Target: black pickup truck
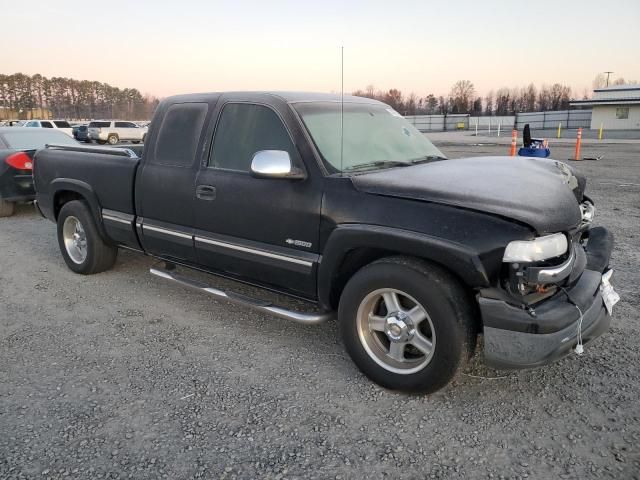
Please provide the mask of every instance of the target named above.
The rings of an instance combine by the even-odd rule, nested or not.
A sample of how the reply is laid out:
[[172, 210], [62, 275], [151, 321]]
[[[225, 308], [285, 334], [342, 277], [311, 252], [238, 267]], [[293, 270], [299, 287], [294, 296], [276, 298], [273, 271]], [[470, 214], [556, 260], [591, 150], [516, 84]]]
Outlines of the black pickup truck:
[[[337, 316], [345, 348], [362, 371], [381, 386], [400, 390], [430, 392], [444, 386], [475, 350], [477, 336], [483, 334], [485, 362], [501, 368], [537, 367], [559, 358], [600, 335], [609, 327], [611, 308], [617, 297], [609, 281], [612, 237], [606, 229], [592, 226], [594, 203], [584, 194], [586, 179], [564, 163], [545, 159], [494, 157], [447, 160], [437, 148], [388, 105], [369, 99], [321, 94], [319, 93], [209, 93], [169, 97], [160, 104], [151, 125], [146, 145], [128, 148], [48, 146], [35, 155], [34, 172], [38, 207], [45, 217], [56, 222], [60, 251], [70, 269], [85, 275], [112, 268], [119, 247], [136, 250], [161, 260], [151, 273], [215, 296], [284, 318], [312, 325]], [[318, 306], [314, 311], [295, 311], [234, 292], [220, 290], [189, 277], [185, 266], [311, 301]]]

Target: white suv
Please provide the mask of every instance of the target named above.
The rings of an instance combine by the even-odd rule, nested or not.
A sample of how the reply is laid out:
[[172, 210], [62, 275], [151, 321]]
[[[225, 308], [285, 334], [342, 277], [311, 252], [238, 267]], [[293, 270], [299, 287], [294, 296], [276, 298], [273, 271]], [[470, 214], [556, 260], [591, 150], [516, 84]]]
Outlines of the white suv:
[[108, 143], [114, 145], [121, 141], [131, 141], [134, 143], [144, 142], [148, 129], [145, 127], [138, 127], [135, 123], [126, 121], [91, 121], [88, 126], [88, 138], [102, 144]]
[[24, 127], [37, 128], [48, 128], [57, 129], [65, 133], [73, 138], [72, 129], [71, 125], [67, 121], [63, 120], [32, 120], [23, 125]]

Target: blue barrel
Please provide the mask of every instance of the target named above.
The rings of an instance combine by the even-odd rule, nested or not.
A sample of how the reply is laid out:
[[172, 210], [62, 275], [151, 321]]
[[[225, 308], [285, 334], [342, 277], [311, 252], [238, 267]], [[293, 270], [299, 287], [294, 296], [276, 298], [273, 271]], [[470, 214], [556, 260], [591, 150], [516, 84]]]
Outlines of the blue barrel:
[[550, 156], [550, 148], [527, 148], [523, 147], [518, 150], [518, 156], [531, 157], [535, 157], [546, 158]]

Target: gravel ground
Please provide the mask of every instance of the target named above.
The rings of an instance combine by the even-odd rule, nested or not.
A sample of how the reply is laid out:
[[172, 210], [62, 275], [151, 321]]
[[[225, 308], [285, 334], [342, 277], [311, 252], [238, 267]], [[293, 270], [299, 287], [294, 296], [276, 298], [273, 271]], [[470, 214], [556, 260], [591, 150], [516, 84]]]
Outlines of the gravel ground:
[[[305, 327], [215, 301], [148, 275], [152, 260], [123, 250], [114, 270], [90, 277], [77, 276], [65, 267], [56, 242], [54, 225], [38, 217], [29, 206], [20, 207], [16, 215], [0, 222], [0, 478], [433, 478], [640, 478], [640, 408], [639, 335], [640, 143], [604, 143], [585, 146], [585, 154], [605, 155], [600, 161], [575, 164], [591, 177], [588, 192], [598, 204], [597, 222], [612, 229], [618, 242], [613, 259], [614, 283], [623, 299], [616, 307], [611, 331], [588, 347], [582, 357], [573, 355], [553, 365], [532, 371], [500, 372], [482, 366], [480, 351], [470, 366], [447, 388], [430, 396], [411, 396], [385, 391], [364, 378], [347, 357], [337, 339], [336, 323]], [[452, 157], [505, 153], [506, 145], [475, 146], [456, 133], [436, 135], [435, 141]], [[570, 143], [551, 147], [555, 158], [566, 159], [573, 153]]]

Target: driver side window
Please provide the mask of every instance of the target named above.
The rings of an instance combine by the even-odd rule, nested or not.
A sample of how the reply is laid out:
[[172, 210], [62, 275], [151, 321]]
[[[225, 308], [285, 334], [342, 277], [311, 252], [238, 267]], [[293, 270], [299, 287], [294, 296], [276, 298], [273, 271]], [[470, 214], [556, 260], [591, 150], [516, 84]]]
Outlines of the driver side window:
[[298, 157], [297, 151], [283, 123], [274, 111], [266, 106], [250, 104], [230, 103], [224, 106], [217, 128], [208, 164], [211, 167], [246, 172], [250, 171], [252, 159], [255, 153], [262, 150], [280, 150], [287, 151], [294, 162]]

